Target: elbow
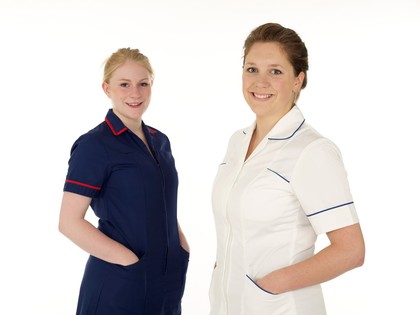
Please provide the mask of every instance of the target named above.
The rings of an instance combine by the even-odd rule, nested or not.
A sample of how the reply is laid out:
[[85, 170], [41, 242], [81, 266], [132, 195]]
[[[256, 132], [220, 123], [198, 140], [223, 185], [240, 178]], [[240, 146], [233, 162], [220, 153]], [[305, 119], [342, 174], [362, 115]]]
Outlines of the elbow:
[[60, 233], [65, 235], [65, 228], [62, 222], [59, 222], [58, 226], [58, 230]]
[[68, 236], [68, 232], [69, 228], [68, 229], [68, 224], [64, 224], [66, 223], [62, 220], [60, 220], [58, 226], [58, 231], [62, 234], [66, 236]]
[[352, 259], [350, 260], [352, 263], [352, 268], [350, 269], [357, 268], [363, 266], [365, 259], [365, 248], [364, 243], [363, 245], [359, 247], [355, 250], [352, 253]]
[[364, 254], [362, 254], [354, 258], [353, 263], [353, 268], [357, 268], [363, 266], [365, 258]]
[[363, 249], [359, 255], [357, 262], [356, 267], [360, 267], [363, 266], [365, 259], [365, 250], [363, 247]]

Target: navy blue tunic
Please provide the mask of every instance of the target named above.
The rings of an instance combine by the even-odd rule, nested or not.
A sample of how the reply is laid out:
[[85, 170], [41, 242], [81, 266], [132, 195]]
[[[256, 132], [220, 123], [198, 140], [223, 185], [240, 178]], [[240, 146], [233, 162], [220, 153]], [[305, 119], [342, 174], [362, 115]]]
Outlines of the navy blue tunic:
[[181, 300], [184, 291], [189, 255], [180, 245], [177, 221], [177, 199], [178, 177], [168, 138], [159, 131], [142, 124], [152, 155], [140, 138], [130, 131], [110, 108], [104, 122], [77, 139], [72, 148], [64, 191], [72, 192], [92, 198], [91, 207], [98, 218], [98, 229], [131, 250], [140, 258], [139, 262], [129, 266], [123, 266], [109, 263], [90, 255], [88, 260], [80, 290], [77, 315], [176, 315], [181, 314]]

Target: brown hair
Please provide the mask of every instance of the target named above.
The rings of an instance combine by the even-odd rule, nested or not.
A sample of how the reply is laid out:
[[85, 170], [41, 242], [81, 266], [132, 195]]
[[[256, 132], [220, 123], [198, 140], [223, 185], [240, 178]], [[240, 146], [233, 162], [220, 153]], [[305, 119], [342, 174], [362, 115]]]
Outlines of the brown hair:
[[307, 83], [308, 57], [306, 46], [299, 36], [294, 30], [286, 28], [279, 24], [275, 23], [266, 23], [255, 28], [249, 35], [245, 41], [243, 48], [244, 52], [243, 59], [244, 61], [252, 46], [257, 42], [272, 42], [279, 43], [282, 49], [283, 49], [294, 69], [295, 76], [302, 72], [305, 74], [304, 80], [302, 84], [301, 89], [305, 87]]
[[154, 75], [153, 70], [150, 63], [148, 58], [144, 55], [137, 49], [125, 48], [120, 48], [109, 57], [105, 62], [104, 68], [103, 81], [109, 83], [109, 80], [116, 69], [117, 69], [127, 61], [133, 61], [138, 63], [145, 67], [150, 74], [153, 80]]

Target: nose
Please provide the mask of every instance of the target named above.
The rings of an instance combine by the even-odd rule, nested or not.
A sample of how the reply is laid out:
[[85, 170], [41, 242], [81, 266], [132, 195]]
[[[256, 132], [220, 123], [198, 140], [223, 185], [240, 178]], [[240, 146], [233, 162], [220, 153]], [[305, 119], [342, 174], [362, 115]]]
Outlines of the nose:
[[269, 85], [269, 81], [268, 80], [267, 75], [266, 75], [262, 73], [258, 73], [255, 80], [255, 85], [258, 87], [267, 87]]
[[136, 86], [132, 86], [134, 87], [131, 87], [129, 95], [133, 98], [137, 98], [141, 97], [141, 88]]

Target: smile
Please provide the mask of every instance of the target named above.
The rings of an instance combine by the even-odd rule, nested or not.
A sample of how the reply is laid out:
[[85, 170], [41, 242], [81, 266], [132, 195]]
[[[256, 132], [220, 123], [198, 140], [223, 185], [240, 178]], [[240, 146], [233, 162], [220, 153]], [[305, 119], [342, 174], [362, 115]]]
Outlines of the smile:
[[267, 99], [271, 97], [273, 95], [271, 94], [261, 94], [253, 92], [251, 93], [255, 98], [260, 99]]
[[133, 103], [126, 103], [128, 106], [133, 107], [137, 107], [141, 105], [143, 103], [141, 102], [137, 102]]

